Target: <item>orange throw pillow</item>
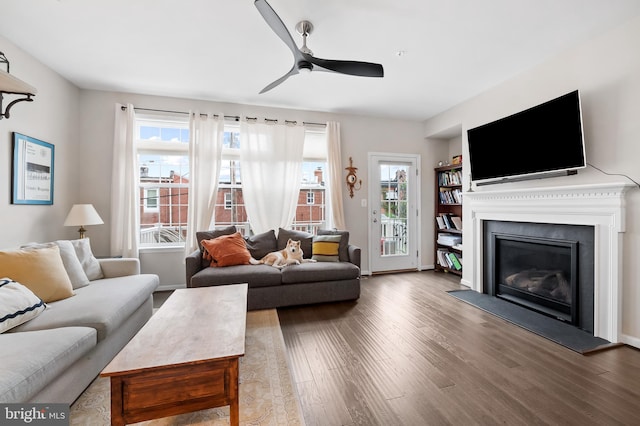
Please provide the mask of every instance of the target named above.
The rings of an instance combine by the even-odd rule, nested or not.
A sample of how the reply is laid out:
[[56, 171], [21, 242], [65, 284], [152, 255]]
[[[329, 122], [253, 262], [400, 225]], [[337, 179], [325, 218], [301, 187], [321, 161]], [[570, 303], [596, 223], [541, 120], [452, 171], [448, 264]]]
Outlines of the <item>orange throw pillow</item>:
[[238, 232], [233, 234], [220, 236], [214, 239], [206, 240], [202, 240], [203, 254], [204, 259], [211, 260], [210, 267], [220, 267], [236, 265], [250, 264], [250, 259], [251, 255], [246, 247], [245, 241], [240, 233]]

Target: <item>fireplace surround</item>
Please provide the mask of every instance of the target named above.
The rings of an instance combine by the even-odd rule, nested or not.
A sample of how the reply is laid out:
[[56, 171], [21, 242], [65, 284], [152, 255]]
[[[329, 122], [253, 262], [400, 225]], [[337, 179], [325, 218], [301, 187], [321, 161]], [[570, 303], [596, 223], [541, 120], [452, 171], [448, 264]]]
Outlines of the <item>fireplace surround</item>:
[[483, 268], [484, 293], [500, 298], [573, 325], [593, 334], [594, 266], [594, 226], [583, 225], [551, 224], [485, 220], [483, 236], [484, 263]]
[[463, 271], [462, 283], [480, 293], [488, 292], [488, 283], [485, 277], [485, 265], [483, 255], [485, 221], [521, 222], [549, 224], [585, 225], [593, 228], [593, 300], [592, 329], [593, 335], [615, 343], [620, 341], [621, 322], [622, 256], [622, 238], [625, 228], [625, 192], [633, 186], [625, 182], [606, 183], [586, 183], [540, 187], [511, 187], [504, 189], [469, 191], [464, 193], [464, 219], [465, 227], [464, 242], [467, 262]]

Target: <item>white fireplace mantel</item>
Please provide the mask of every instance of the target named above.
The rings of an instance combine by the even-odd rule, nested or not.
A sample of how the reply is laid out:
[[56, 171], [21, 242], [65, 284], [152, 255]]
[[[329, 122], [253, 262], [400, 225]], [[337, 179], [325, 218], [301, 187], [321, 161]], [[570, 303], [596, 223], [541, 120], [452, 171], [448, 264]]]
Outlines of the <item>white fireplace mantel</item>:
[[478, 292], [483, 292], [483, 221], [491, 220], [540, 223], [586, 225], [594, 226], [594, 335], [612, 342], [619, 342], [621, 322], [622, 254], [622, 234], [625, 229], [625, 192], [634, 186], [625, 182], [587, 184], [496, 190], [482, 190], [465, 192], [463, 196], [465, 224], [471, 223], [471, 227], [465, 225], [464, 236], [464, 251], [473, 254], [465, 256], [463, 283]]

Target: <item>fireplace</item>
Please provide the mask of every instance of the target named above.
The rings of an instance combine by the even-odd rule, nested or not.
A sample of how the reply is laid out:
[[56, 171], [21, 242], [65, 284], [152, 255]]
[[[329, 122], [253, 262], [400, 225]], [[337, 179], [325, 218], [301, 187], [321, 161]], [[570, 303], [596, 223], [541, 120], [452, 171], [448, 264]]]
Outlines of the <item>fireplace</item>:
[[484, 221], [485, 293], [514, 303], [593, 333], [594, 267], [593, 255], [594, 247], [593, 226], [496, 221]]
[[578, 242], [572, 241], [492, 234], [494, 249], [492, 267], [495, 280], [494, 290], [495, 296], [569, 323], [576, 325], [578, 307], [577, 300], [577, 254]]
[[[528, 187], [524, 184], [495, 186], [495, 190], [487, 189], [464, 192], [465, 240], [465, 266], [461, 283], [480, 293], [489, 293], [493, 285], [489, 275], [490, 267], [487, 263], [485, 230], [487, 222], [520, 224], [563, 225], [583, 227], [590, 230], [592, 243], [582, 245], [583, 238], [558, 234], [542, 235], [533, 235], [528, 231], [523, 234], [520, 229], [496, 229], [495, 233], [573, 241], [579, 241], [578, 248], [577, 323], [580, 328], [591, 330], [594, 336], [613, 342], [621, 342], [621, 299], [622, 277], [621, 270], [622, 240], [625, 230], [625, 192], [634, 186], [624, 182], [615, 181], [594, 183], [590, 180], [594, 176], [577, 176], [570, 181], [564, 178], [548, 179], [550, 185], [542, 187], [535, 183]], [[583, 273], [582, 269], [588, 263], [582, 261], [583, 257], [589, 257], [592, 270]], [[591, 283], [585, 282], [584, 276], [591, 276]]]

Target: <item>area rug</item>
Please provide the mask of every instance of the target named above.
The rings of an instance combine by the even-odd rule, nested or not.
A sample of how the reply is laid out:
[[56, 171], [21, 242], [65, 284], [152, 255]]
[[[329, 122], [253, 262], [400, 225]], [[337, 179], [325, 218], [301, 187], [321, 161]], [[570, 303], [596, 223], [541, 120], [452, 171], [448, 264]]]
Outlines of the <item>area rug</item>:
[[[304, 421], [295, 389], [291, 377], [287, 359], [285, 346], [276, 309], [248, 312], [245, 346], [245, 356], [240, 358], [239, 375], [240, 425], [303, 425]], [[89, 425], [93, 426], [110, 425], [110, 394], [109, 379], [98, 377], [70, 408], [70, 425]], [[137, 423], [135, 425], [229, 425], [229, 406]]]
[[587, 354], [595, 351], [612, 348], [617, 346], [604, 339], [596, 337], [589, 333], [574, 326], [562, 322], [501, 299], [470, 290], [453, 290], [447, 292], [451, 295], [474, 306], [557, 343], [582, 354]]

